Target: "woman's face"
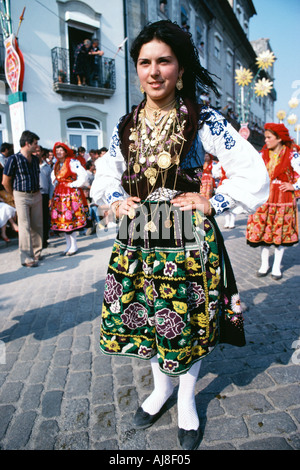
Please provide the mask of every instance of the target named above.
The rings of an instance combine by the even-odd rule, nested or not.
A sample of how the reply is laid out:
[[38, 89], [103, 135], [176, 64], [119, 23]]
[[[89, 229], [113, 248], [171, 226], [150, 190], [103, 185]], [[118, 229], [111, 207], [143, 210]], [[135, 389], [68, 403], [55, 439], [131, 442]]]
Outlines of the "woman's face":
[[62, 147], [56, 147], [56, 155], [57, 159], [61, 161], [65, 159], [67, 153], [65, 149]]
[[164, 42], [155, 39], [145, 44], [141, 48], [137, 63], [137, 73], [142, 87], [147, 95], [147, 102], [160, 107], [174, 99], [175, 95], [175, 88], [176, 82], [179, 76], [182, 76], [183, 70], [180, 69], [178, 61], [172, 49]]
[[267, 148], [271, 150], [275, 149], [278, 145], [282, 143], [282, 140], [277, 137], [271, 132], [267, 130], [266, 130], [264, 134], [265, 136], [265, 141]]

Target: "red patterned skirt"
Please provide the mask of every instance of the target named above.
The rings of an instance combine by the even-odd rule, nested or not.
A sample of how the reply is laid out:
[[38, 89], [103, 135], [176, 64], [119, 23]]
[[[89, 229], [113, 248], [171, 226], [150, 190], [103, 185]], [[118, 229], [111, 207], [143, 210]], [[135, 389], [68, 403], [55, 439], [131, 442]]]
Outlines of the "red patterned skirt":
[[295, 195], [291, 192], [283, 192], [279, 190], [280, 181], [271, 183], [270, 194], [268, 201], [263, 205], [253, 214], [249, 216], [247, 226], [246, 235], [247, 243], [252, 246], [269, 245], [277, 245], [290, 246], [298, 242], [298, 215]]
[[51, 202], [50, 212], [51, 216], [51, 230], [58, 231], [71, 232], [82, 228], [86, 226], [89, 212], [88, 204], [83, 192], [80, 188], [71, 188], [63, 183], [59, 183], [56, 187]]

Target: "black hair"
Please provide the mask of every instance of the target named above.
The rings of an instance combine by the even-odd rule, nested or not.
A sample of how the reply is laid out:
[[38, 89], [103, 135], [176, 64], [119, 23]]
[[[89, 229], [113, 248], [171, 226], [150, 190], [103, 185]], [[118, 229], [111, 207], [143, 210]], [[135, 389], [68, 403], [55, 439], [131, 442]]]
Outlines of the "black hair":
[[1, 144], [0, 151], [1, 153], [5, 151], [5, 150], [9, 150], [13, 149], [13, 144], [5, 142]]
[[38, 135], [30, 131], [26, 130], [22, 133], [20, 140], [20, 146], [21, 148], [25, 146], [26, 144], [26, 142], [30, 144], [32, 144], [35, 140], [39, 140], [40, 139]]
[[159, 40], [169, 45], [178, 60], [179, 66], [183, 68], [184, 72], [182, 77], [183, 83], [183, 87], [180, 92], [176, 91], [182, 96], [196, 100], [196, 93], [197, 83], [203, 90], [208, 91], [210, 88], [218, 97], [219, 95], [216, 84], [213, 80], [210, 73], [206, 69], [201, 66], [198, 51], [194, 44], [191, 33], [185, 31], [176, 23], [169, 20], [163, 20], [147, 24], [133, 42], [130, 50], [130, 54], [136, 67], [141, 47], [154, 39]]

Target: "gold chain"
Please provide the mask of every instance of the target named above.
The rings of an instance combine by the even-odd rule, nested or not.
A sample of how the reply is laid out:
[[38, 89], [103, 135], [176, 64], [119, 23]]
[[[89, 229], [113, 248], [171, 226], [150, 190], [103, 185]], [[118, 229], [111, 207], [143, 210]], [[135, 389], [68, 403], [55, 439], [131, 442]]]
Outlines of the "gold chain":
[[[173, 191], [176, 186], [180, 157], [185, 140], [183, 134], [185, 120], [181, 125], [179, 121], [176, 108], [172, 108], [161, 118], [159, 122], [152, 122], [147, 115], [146, 107], [140, 111], [136, 128], [131, 128], [131, 133], [129, 138], [133, 143], [129, 145], [128, 166], [128, 174], [130, 195], [132, 195], [130, 166], [133, 162], [133, 170], [136, 176], [136, 193], [140, 198], [137, 181], [138, 175], [142, 173], [142, 169], [146, 168], [143, 173], [147, 180], [148, 197], [152, 194], [159, 176], [161, 176], [162, 188], [164, 188], [167, 180], [168, 170], [175, 165], [177, 166], [174, 182]], [[152, 212], [151, 219], [145, 226], [145, 230], [156, 231], [155, 225], [152, 219]], [[175, 144], [180, 144], [180, 150], [172, 156], [172, 145], [175, 149]], [[172, 224], [170, 217], [171, 208], [168, 217], [164, 225], [169, 228]], [[153, 124], [153, 130], [150, 125], [147, 133], [146, 117]], [[128, 216], [133, 219], [135, 215], [134, 209]], [[159, 201], [153, 215], [155, 216], [159, 206]], [[140, 205], [143, 213], [143, 206], [146, 201]], [[135, 153], [135, 157], [130, 155]], [[170, 140], [169, 144], [166, 143]], [[169, 103], [166, 107], [172, 103]]]

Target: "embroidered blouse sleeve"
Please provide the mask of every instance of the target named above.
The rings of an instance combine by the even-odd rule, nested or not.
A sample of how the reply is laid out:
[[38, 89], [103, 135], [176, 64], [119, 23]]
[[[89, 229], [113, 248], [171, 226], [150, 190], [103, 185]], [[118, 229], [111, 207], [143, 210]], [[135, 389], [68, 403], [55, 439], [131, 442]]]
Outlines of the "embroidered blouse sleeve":
[[75, 159], [71, 159], [70, 162], [70, 167], [72, 172], [76, 173], [77, 177], [77, 179], [71, 183], [70, 182], [70, 187], [77, 188], [81, 187], [85, 185], [87, 180], [87, 173], [79, 161]]
[[125, 162], [119, 146], [120, 140], [119, 142], [118, 126], [116, 126], [113, 132], [108, 152], [103, 156], [96, 160], [96, 172], [94, 180], [91, 187], [90, 194], [92, 198], [97, 205], [103, 205], [108, 204], [110, 205], [114, 202], [121, 199], [126, 199], [128, 195], [123, 188], [121, 184], [121, 179], [122, 175], [125, 170]]
[[291, 162], [291, 164], [295, 173], [295, 177], [296, 181], [293, 185], [295, 190], [299, 190], [300, 188], [300, 154], [296, 152], [294, 152], [293, 155]]
[[236, 214], [244, 212], [253, 212], [268, 199], [269, 193], [269, 177], [264, 163], [260, 155], [249, 142], [242, 137], [227, 121], [221, 114], [214, 110], [206, 107], [205, 118], [205, 122], [199, 132], [205, 151], [217, 157], [226, 174], [227, 177], [217, 189], [215, 194], [210, 201], [218, 215], [225, 210], [230, 209]]

